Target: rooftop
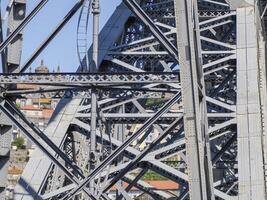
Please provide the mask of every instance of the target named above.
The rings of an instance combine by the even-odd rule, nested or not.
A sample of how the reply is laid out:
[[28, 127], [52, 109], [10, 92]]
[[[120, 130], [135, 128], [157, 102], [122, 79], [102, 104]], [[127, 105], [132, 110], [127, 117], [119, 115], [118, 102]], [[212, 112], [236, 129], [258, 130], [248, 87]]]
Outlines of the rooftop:
[[18, 168], [14, 166], [8, 169], [8, 174], [13, 175], [18, 175], [22, 174], [23, 170]]
[[[147, 183], [157, 190], [177, 190], [179, 187], [180, 186], [176, 183], [172, 181], [168, 180], [161, 180], [157, 181], [144, 181]], [[124, 182], [123, 183], [123, 187], [126, 188], [129, 184]], [[111, 189], [111, 191], [115, 191], [116, 190], [116, 186], [113, 186]], [[135, 187], [134, 187], [130, 190], [134, 191], [135, 190], [140, 190]]]

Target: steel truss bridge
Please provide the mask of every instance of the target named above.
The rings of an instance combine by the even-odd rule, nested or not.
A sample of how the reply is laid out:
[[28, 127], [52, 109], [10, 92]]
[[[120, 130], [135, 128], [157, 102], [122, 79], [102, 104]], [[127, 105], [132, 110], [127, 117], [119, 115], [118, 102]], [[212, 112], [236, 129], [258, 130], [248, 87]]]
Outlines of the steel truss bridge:
[[[266, 127], [267, 121], [266, 68], [265, 33], [267, 1], [261, 0], [123, 0], [98, 35], [99, 1], [79, 0], [73, 1], [74, 6], [25, 63], [20, 64], [20, 57], [23, 40], [23, 30], [33, 18], [38, 18], [38, 14], [50, 0], [37, 1], [35, 8], [26, 14], [26, 2], [22, 0], [13, 0], [9, 6], [8, 19], [9, 35], [1, 38], [0, 48], [3, 72], [0, 76], [1, 143], [0, 148], [0, 181], [1, 191], [4, 192], [6, 185], [5, 181], [10, 149], [10, 133], [14, 124], [36, 145], [36, 149], [26, 166], [14, 191], [14, 200], [53, 199], [111, 199], [108, 195], [111, 187], [117, 188], [117, 199], [132, 199], [128, 193], [134, 187], [156, 200], [166, 199], [217, 200], [266, 200], [267, 145]], [[78, 11], [80, 15], [77, 31], [77, 50], [80, 61], [80, 66], [75, 73], [59, 73], [43, 74], [25, 73], [32, 63]], [[14, 99], [23, 98], [28, 94], [40, 93], [55, 93], [61, 100], [52, 117], [46, 130], [42, 131], [23, 115], [14, 103]], [[180, 185], [176, 193], [162, 191], [145, 182], [142, 178], [150, 170]], [[93, 45], [87, 48], [88, 17], [93, 12]], [[19, 83], [37, 85], [36, 89], [20, 90], [15, 87]], [[145, 148], [141, 148], [141, 144], [153, 135], [156, 131], [158, 135]], [[174, 157], [180, 158], [176, 165], [169, 164], [169, 159]]]

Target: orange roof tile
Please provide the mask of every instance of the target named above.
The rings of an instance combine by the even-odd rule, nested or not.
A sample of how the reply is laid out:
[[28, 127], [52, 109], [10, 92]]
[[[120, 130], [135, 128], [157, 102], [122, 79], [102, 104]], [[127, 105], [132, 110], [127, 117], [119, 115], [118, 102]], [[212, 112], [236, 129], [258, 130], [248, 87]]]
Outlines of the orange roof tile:
[[52, 99], [50, 98], [32, 98], [33, 103], [49, 104], [51, 103]]
[[42, 116], [47, 119], [51, 118], [52, 114], [53, 114], [54, 110], [50, 109], [43, 109], [42, 112]]
[[17, 84], [17, 89], [35, 89], [39, 86], [36, 85], [24, 84]]
[[27, 105], [20, 107], [20, 110], [41, 110], [41, 109], [33, 105]]
[[[179, 184], [176, 183], [172, 181], [168, 180], [162, 180], [158, 181], [144, 181], [153, 187], [157, 190], [177, 190], [179, 188]], [[126, 188], [129, 184], [124, 182], [123, 183], [123, 187]], [[111, 191], [115, 191], [116, 190], [116, 186], [113, 186], [111, 189]], [[138, 189], [134, 187], [130, 190], [138, 190]]]
[[160, 190], [175, 190], [179, 188], [179, 184], [176, 183], [172, 181], [167, 180], [165, 181], [146, 181], [147, 183], [156, 188]]
[[23, 170], [15, 167], [14, 165], [13, 167], [8, 169], [8, 174], [14, 175], [18, 175], [22, 174]]

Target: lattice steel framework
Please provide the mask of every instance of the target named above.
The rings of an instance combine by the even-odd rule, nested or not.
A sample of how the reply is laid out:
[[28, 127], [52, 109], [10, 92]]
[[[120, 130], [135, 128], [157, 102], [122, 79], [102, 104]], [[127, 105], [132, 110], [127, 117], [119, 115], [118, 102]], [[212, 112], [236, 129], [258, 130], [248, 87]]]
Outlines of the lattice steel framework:
[[[153, 199], [165, 199], [220, 200], [249, 199], [262, 200], [266, 198], [266, 137], [265, 130], [267, 106], [266, 90], [265, 39], [265, 1], [207, 0], [125, 0], [119, 5], [98, 36], [94, 33], [94, 39], [100, 41], [92, 46], [85, 57], [76, 73], [44, 74], [23, 74], [32, 62], [77, 11], [83, 6], [81, 17], [91, 7], [91, 1], [79, 0], [53, 33], [47, 38], [26, 63], [21, 66], [20, 71], [9, 71], [0, 75], [1, 91], [1, 101], [0, 108], [3, 114], [25, 133], [38, 148], [29, 161], [14, 191], [14, 199], [110, 199], [109, 192], [113, 185], [117, 191], [116, 199], [132, 199], [128, 193], [134, 186]], [[19, 111], [12, 101], [25, 95], [44, 92], [59, 95], [61, 100], [46, 129], [43, 133]], [[153, 187], [142, 178], [150, 171], [179, 184], [176, 192], [162, 191]], [[17, 83], [40, 85], [39, 89], [21, 91], [11, 86]], [[92, 1], [93, 14], [97, 18], [99, 13], [98, 1]], [[41, 1], [29, 15], [35, 15], [47, 1]], [[1, 43], [0, 50], [4, 50], [14, 37]], [[21, 25], [25, 26], [31, 18], [27, 16]], [[150, 144], [143, 147], [145, 141]], [[126, 188], [124, 182], [128, 183]]]

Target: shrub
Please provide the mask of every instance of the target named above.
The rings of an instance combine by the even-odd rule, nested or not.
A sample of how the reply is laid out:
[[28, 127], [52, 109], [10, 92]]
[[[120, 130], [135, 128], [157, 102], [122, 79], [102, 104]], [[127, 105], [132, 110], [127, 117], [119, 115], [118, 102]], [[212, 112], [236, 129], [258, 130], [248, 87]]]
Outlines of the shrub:
[[16, 146], [18, 149], [23, 149], [24, 147], [24, 141], [25, 143], [24, 138], [20, 137], [18, 137], [12, 142], [12, 146]]

